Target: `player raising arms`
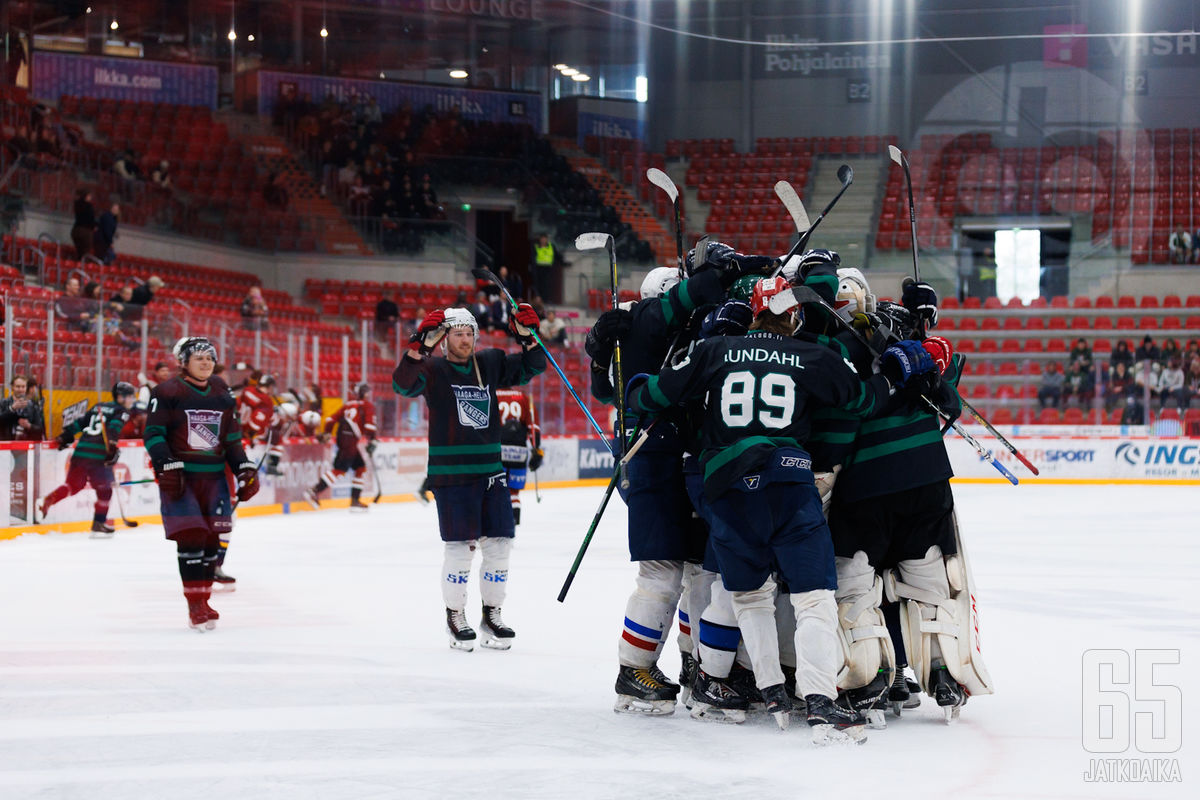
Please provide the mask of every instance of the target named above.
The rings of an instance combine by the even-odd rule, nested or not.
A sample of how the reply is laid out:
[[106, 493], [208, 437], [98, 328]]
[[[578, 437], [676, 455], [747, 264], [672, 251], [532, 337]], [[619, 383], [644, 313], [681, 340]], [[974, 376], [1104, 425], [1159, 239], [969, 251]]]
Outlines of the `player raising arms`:
[[819, 406], [843, 407], [867, 416], [913, 375], [935, 369], [932, 360], [918, 342], [902, 342], [886, 350], [882, 373], [862, 382], [851, 364], [806, 333], [794, 338], [801, 312], [784, 277], [764, 279], [755, 286], [752, 301], [755, 320], [747, 336], [710, 338], [697, 346], [686, 361], [653, 377], [636, 376], [628, 388], [630, 407], [634, 412], [657, 412], [692, 398], [704, 398], [707, 412], [702, 420], [700, 465], [705, 475], [699, 513], [707, 520], [724, 587], [731, 593], [734, 611], [767, 710], [784, 726], [792, 704], [785, 690], [775, 618], [776, 583], [771, 573], [777, 570], [787, 586], [796, 619], [797, 693], [804, 696], [815, 742], [864, 739], [865, 721], [860, 713], [837, 707], [835, 679], [841, 664], [833, 545], [804, 443], [810, 434], [812, 409]]
[[373, 455], [376, 445], [375, 413], [373, 404], [368, 400], [369, 386], [365, 383], [360, 383], [355, 386], [353, 397], [345, 403], [325, 422], [323, 433], [326, 441], [330, 434], [335, 435], [336, 453], [332, 468], [323, 474], [316, 484], [305, 492], [305, 498], [314, 509], [319, 509], [319, 494], [334, 483], [347, 472], [352, 471], [350, 510], [359, 512], [366, 511], [369, 507], [361, 501], [366, 465], [364, 450], [359, 447], [365, 442], [366, 457]]
[[84, 415], [63, 430], [56, 440], [59, 450], [71, 446], [77, 435], [81, 435], [71, 459], [66, 482], [45, 496], [39, 504], [39, 516], [44, 519], [49, 508], [66, 497], [76, 494], [90, 483], [96, 493], [92, 528], [93, 538], [110, 538], [116, 529], [107, 522], [107, 514], [113, 491], [113, 474], [111, 465], [118, 459], [117, 442], [123, 429], [130, 418], [130, 409], [133, 405], [137, 390], [129, 383], [121, 381], [112, 387], [112, 401], [98, 403]]
[[259, 489], [255, 465], [246, 458], [234, 400], [223, 381], [210, 380], [218, 358], [215, 346], [205, 337], [188, 337], [175, 345], [180, 374], [152, 389], [144, 442], [158, 481], [162, 516], [166, 537], [176, 543], [179, 570], [192, 628], [201, 631], [213, 629], [219, 616], [208, 604], [218, 560], [221, 535], [232, 531], [232, 505], [226, 469], [236, 476], [238, 501], [247, 502]]
[[[524, 348], [520, 354], [508, 354], [498, 349], [475, 351], [479, 325], [469, 310], [453, 308], [431, 312], [421, 323], [410, 346], [393, 373], [393, 387], [397, 393], [410, 398], [424, 395], [429, 411], [428, 484], [435, 497], [441, 537], [445, 544], [442, 587], [451, 647], [471, 651], [477, 636], [466, 618], [467, 587], [476, 546], [481, 552], [481, 579], [483, 646], [508, 650], [516, 633], [501, 620], [501, 606], [505, 597], [511, 544], [515, 529], [501, 452], [501, 428], [497, 389], [525, 384], [546, 369], [546, 356], [532, 336], [539, 319], [531, 306], [522, 303], [510, 319], [510, 328]], [[444, 337], [446, 357], [429, 357]]]

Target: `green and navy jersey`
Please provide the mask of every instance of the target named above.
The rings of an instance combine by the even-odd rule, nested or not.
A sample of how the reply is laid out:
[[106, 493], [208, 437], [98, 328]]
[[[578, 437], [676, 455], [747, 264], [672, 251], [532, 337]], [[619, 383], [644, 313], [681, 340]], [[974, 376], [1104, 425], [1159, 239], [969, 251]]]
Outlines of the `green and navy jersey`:
[[406, 397], [424, 396], [429, 410], [428, 484], [434, 487], [465, 483], [484, 477], [505, 472], [501, 460], [501, 416], [497, 398], [497, 389], [528, 384], [531, 379], [545, 370], [547, 362], [543, 348], [535, 347], [516, 354], [507, 354], [498, 348], [479, 351], [466, 364], [456, 364], [443, 357], [428, 357], [419, 361], [403, 355], [393, 374], [393, 390]]
[[733, 481], [764, 466], [778, 447], [804, 447], [811, 433], [813, 413], [822, 407], [841, 407], [859, 416], [869, 416], [890, 394], [890, 386], [881, 374], [863, 382], [852, 364], [816, 337], [805, 334], [793, 338], [756, 330], [742, 337], [718, 337], [699, 343], [685, 361], [649, 380], [630, 397], [630, 408], [637, 412], [657, 412], [694, 398], [702, 398], [705, 407], [700, 434], [706, 496], [717, 498]]
[[[941, 419], [918, 397], [909, 392], [899, 392], [891, 399], [878, 416], [860, 423], [854, 435], [853, 448], [845, 459], [835, 487], [835, 502], [860, 500], [901, 491], [949, 479], [953, 474], [941, 431]], [[953, 362], [938, 385], [941, 398], [935, 398], [946, 407], [961, 406], [952, 387], [957, 385], [960, 376]]]
[[115, 446], [125, 425], [130, 417], [130, 412], [118, 403], [109, 401], [96, 404], [83, 416], [64, 428], [63, 434], [80, 435], [76, 444], [73, 457], [103, 460], [107, 458], [109, 445]]
[[178, 376], [153, 387], [149, 403], [147, 421], [143, 437], [147, 451], [156, 469], [171, 461], [182, 461], [187, 474], [221, 476], [227, 464], [233, 470], [247, 461], [242, 441], [242, 433], [235, 409], [236, 402], [224, 381], [215, 377], [200, 388]]

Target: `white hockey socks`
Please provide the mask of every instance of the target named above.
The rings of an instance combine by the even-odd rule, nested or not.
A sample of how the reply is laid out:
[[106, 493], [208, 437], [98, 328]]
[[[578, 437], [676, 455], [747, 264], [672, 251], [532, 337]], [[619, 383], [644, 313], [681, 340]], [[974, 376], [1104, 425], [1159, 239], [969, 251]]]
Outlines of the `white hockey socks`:
[[834, 592], [830, 590], [814, 590], [790, 595], [796, 619], [795, 647], [797, 656], [796, 675], [797, 694], [803, 697], [812, 694], [817, 694], [836, 699], [836, 676], [842, 661], [841, 648], [838, 639], [838, 615]]
[[784, 683], [784, 676], [780, 667], [778, 637], [774, 616], [775, 606], [776, 582], [770, 576], [759, 589], [748, 591], [735, 591], [730, 593], [732, 605], [740, 632], [751, 660], [756, 684], [760, 689]]
[[480, 589], [483, 606], [499, 607], [503, 605], [506, 595], [510, 556], [513, 539], [509, 537], [484, 537], [478, 540], [481, 552], [481, 576]]
[[683, 561], [640, 561], [638, 565], [636, 587], [627, 603], [622, 634], [618, 646], [618, 657], [620, 665], [638, 668], [648, 668], [654, 665], [665, 636], [671, 625], [682, 591]]
[[681, 653], [688, 653], [699, 659], [699, 625], [701, 616], [709, 601], [711, 588], [714, 580], [718, 577], [717, 573], [706, 571], [701, 564], [684, 563], [682, 582], [682, 591], [678, 609], [678, 618], [679, 632], [677, 638], [677, 643]]
[[710, 601], [701, 616], [699, 623], [699, 662], [705, 673], [715, 678], [728, 679], [741, 639], [741, 634], [733, 605], [731, 594], [719, 579], [711, 584]]
[[446, 608], [458, 611], [464, 611], [466, 607], [468, 586], [475, 546], [475, 541], [464, 541], [462, 542], [445, 542], [442, 575], [442, 590]]

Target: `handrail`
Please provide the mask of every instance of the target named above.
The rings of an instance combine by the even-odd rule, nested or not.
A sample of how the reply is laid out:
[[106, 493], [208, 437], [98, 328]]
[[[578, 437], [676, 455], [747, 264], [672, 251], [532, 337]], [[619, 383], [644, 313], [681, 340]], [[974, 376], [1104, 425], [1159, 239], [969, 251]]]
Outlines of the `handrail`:
[[[61, 243], [48, 232], [44, 231], [38, 234], [37, 241], [39, 247], [44, 239], [54, 244], [55, 248], [55, 260], [56, 264], [61, 264]], [[42, 272], [39, 276], [39, 283], [44, 284], [46, 283], [44, 271], [45, 262], [43, 257], [42, 266]]]

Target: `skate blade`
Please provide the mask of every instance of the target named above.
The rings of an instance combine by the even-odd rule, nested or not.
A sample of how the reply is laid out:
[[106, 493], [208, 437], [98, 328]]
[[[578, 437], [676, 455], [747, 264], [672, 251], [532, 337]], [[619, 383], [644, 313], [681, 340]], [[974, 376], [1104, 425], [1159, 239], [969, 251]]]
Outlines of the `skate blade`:
[[675, 700], [650, 701], [619, 694], [613, 708], [614, 712], [655, 716], [662, 716], [674, 714], [675, 709]]
[[190, 628], [198, 633], [202, 634], [209, 630], [207, 621], [204, 623], [189, 623]]
[[482, 648], [504, 651], [511, 649], [512, 643], [512, 638], [505, 639], [486, 636], [479, 641]]
[[350, 512], [356, 514], [365, 513], [369, 511], [369, 507], [361, 507], [351, 506], [349, 508]]
[[681, 689], [679, 697], [679, 701], [690, 711], [693, 707], [692, 698], [692, 692], [691, 688], [685, 685]]
[[115, 533], [109, 532], [92, 532], [89, 537], [91, 539], [110, 539], [114, 538]]
[[747, 714], [745, 710], [731, 709], [720, 709], [705, 703], [694, 701], [690, 711], [690, 716], [697, 720], [731, 724], [740, 724], [745, 722]]
[[781, 731], [785, 731], [789, 728], [790, 722], [790, 711], [778, 711], [771, 714]]
[[474, 648], [474, 640], [462, 641], [451, 638], [449, 644], [451, 649], [467, 652], [472, 652]]
[[226, 584], [214, 582], [211, 591], [214, 593], [231, 593], [236, 591], [236, 584]]
[[867, 727], [872, 729], [881, 730], [888, 728], [884, 710], [880, 709], [870, 709], [862, 712], [867, 720]]
[[952, 724], [958, 720], [960, 715], [961, 706], [953, 706], [951, 707], [943, 707], [944, 717], [944, 722], [948, 725]]
[[812, 740], [815, 745], [822, 746], [860, 744], [864, 743], [867, 739], [865, 726], [853, 726], [845, 728], [838, 728], [831, 724], [819, 724], [812, 727]]

